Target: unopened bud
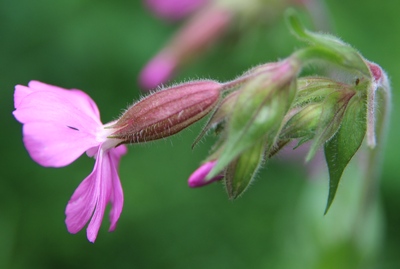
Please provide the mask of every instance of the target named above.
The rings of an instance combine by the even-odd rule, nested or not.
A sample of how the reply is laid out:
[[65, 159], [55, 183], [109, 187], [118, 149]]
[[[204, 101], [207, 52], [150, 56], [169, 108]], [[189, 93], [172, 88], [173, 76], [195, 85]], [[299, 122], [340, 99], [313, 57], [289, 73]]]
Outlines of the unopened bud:
[[264, 149], [264, 141], [259, 141], [240, 155], [237, 159], [233, 160], [228, 166], [226, 170], [226, 175], [225, 180], [226, 188], [228, 195], [230, 199], [235, 199], [239, 197], [248, 187], [251, 183], [258, 170], [258, 169], [263, 161]]
[[216, 163], [216, 161], [209, 161], [200, 166], [195, 172], [194, 171], [190, 177], [189, 176], [188, 183], [189, 187], [194, 188], [203, 186], [219, 180], [223, 178], [224, 177], [222, 173], [208, 180], [207, 181], [207, 176], [211, 170], [212, 170]]
[[220, 95], [221, 84], [217, 82], [209, 80], [204, 80], [181, 84], [157, 92], [147, 97], [130, 107], [114, 125], [109, 127], [117, 130], [109, 137], [120, 139], [124, 141], [123, 143], [136, 143], [145, 142], [162, 138], [173, 135], [197, 121], [201, 119], [211, 111], [219, 101]]
[[368, 66], [371, 74], [375, 82], [380, 82], [382, 78], [383, 71], [382, 71], [381, 67], [374, 63], [370, 62], [368, 62]]
[[236, 99], [233, 110], [227, 123], [226, 130], [227, 136], [223, 146], [223, 150], [216, 166], [210, 174], [210, 178], [218, 173], [232, 161], [237, 158], [240, 154], [260, 140], [267, 141], [271, 147], [274, 143], [276, 138], [284, 117], [288, 110], [293, 100], [296, 93], [296, 79], [299, 69], [298, 62], [292, 59], [287, 59], [274, 65], [271, 69], [255, 76], [245, 83], [238, 91], [240, 92]]
[[294, 139], [301, 138], [300, 145], [303, 141], [307, 141], [313, 137], [317, 128], [323, 108], [321, 104], [317, 103], [313, 104], [307, 106], [293, 115], [288, 122], [287, 122], [280, 135], [280, 139]]
[[205, 50], [219, 39], [228, 27], [232, 19], [233, 15], [230, 11], [217, 7], [211, 6], [199, 12], [186, 23], [172, 38], [169, 42], [145, 67], [141, 73], [139, 79], [141, 86], [148, 90], [154, 88], [160, 83], [164, 83], [171, 78], [176, 70], [182, 65], [188, 61], [199, 56]]
[[283, 128], [280, 134], [280, 139], [299, 139], [298, 145], [313, 139], [309, 152], [306, 158], [307, 161], [311, 159], [320, 148], [330, 139], [331, 139], [338, 130], [342, 122], [345, 112], [350, 101], [356, 93], [355, 86], [333, 81], [328, 79], [317, 79], [311, 78], [310, 83], [305, 85], [298, 97], [301, 101], [294, 102], [296, 106], [292, 108], [293, 113], [289, 113], [290, 116], [286, 119], [286, 123]]

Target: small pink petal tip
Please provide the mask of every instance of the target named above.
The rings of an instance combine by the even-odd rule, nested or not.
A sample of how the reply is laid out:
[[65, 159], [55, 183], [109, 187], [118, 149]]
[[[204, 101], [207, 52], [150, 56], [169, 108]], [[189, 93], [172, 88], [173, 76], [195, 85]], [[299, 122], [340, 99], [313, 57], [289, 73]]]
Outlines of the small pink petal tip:
[[369, 68], [375, 80], [376, 81], [380, 81], [380, 80], [382, 77], [382, 69], [376, 64], [372, 63], [368, 63]]
[[191, 176], [189, 177], [188, 182], [189, 187], [194, 188], [201, 187], [205, 185], [207, 185], [215, 181], [221, 180], [223, 177], [223, 175], [218, 175], [213, 178], [209, 180], [205, 180], [210, 171], [212, 170], [216, 163], [216, 161], [210, 161], [200, 166], [197, 170], [193, 172]]

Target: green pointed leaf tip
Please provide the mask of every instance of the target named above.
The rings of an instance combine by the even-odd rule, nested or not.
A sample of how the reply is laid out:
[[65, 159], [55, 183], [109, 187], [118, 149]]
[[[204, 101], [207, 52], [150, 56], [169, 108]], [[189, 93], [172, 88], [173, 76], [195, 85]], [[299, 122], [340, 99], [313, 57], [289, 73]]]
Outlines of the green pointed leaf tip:
[[329, 192], [325, 214], [327, 213], [335, 197], [341, 177], [346, 167], [361, 145], [366, 133], [366, 114], [367, 109], [364, 94], [359, 93], [353, 97], [349, 104], [342, 121], [341, 127], [331, 140], [326, 143], [324, 148], [326, 161], [329, 169]]
[[[265, 139], [274, 140], [282, 123], [284, 117], [294, 98], [296, 91], [295, 77], [297, 76], [298, 68], [297, 66], [288, 61], [284, 61], [268, 72], [258, 75], [248, 82], [242, 87], [235, 103], [233, 112], [227, 123], [227, 136], [223, 150], [214, 169], [210, 173], [209, 178], [214, 176], [224, 169], [231, 161], [235, 159], [245, 150], [261, 139]], [[270, 145], [274, 142], [270, 140]]]
[[251, 183], [254, 178], [259, 167], [263, 160], [264, 146], [262, 140], [245, 151], [236, 159], [229, 164], [226, 171], [225, 176], [225, 183], [227, 192], [230, 199], [235, 199], [241, 195], [248, 187]]
[[296, 55], [302, 59], [303, 64], [307, 64], [309, 61], [324, 60], [337, 64], [353, 72], [359, 73], [363, 76], [367, 77], [371, 80], [371, 75], [366, 62], [359, 52], [349, 45], [345, 43], [338, 38], [332, 35], [308, 31], [301, 22], [295, 10], [290, 8], [286, 13], [286, 20], [290, 30], [297, 38], [306, 42], [313, 46], [307, 49], [304, 49], [294, 53]]
[[221, 123], [224, 122], [227, 117], [232, 113], [239, 91], [234, 91], [227, 95], [220, 103], [210, 118], [207, 123], [193, 143], [192, 148], [202, 139], [207, 132], [213, 128], [219, 127]]
[[298, 37], [296, 38], [307, 40], [308, 38], [308, 34], [307, 36], [306, 30], [304, 26], [298, 16], [296, 11], [294, 9], [290, 8], [286, 10], [286, 21], [290, 30], [294, 36]]

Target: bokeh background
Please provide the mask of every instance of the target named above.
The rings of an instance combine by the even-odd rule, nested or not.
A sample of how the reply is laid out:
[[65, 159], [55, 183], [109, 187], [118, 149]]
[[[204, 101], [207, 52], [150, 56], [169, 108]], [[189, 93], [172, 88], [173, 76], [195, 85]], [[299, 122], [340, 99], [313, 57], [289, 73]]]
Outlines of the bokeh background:
[[[357, 161], [347, 170], [331, 212], [323, 216], [327, 192], [327, 176], [323, 172], [310, 181], [301, 162], [295, 162], [282, 156], [268, 163], [249, 190], [237, 201], [229, 201], [220, 183], [199, 189], [188, 189], [186, 179], [207, 154], [214, 138], [208, 138], [192, 151], [191, 144], [201, 127], [200, 123], [171, 138], [148, 144], [130, 146], [128, 155], [122, 159], [120, 173], [125, 195], [124, 209], [115, 232], [107, 233], [108, 221], [105, 217], [96, 244], [86, 241], [85, 230], [73, 236], [67, 232], [64, 222], [64, 210], [68, 200], [77, 186], [91, 171], [94, 161], [84, 156], [68, 167], [56, 169], [41, 167], [30, 159], [22, 143], [21, 125], [13, 118], [13, 91], [16, 84], [26, 84], [33, 79], [67, 88], [78, 88], [87, 92], [99, 105], [103, 123], [113, 120], [130, 104], [141, 96], [137, 79], [140, 70], [184, 22], [167, 23], [153, 15], [140, 1], [42, 0], [1, 0], [0, 5], [0, 86], [1, 163], [0, 178], [0, 268], [261, 268], [400, 268], [400, 178], [399, 174], [400, 128], [398, 124], [400, 75], [400, 5], [395, 1], [360, 1], [326, 0], [333, 32], [361, 51], [365, 57], [380, 64], [390, 76], [393, 89], [393, 107], [387, 146], [385, 151], [378, 197], [367, 219], [357, 220], [357, 211], [353, 205], [359, 191]], [[231, 79], [255, 64], [284, 58], [301, 45], [289, 34], [282, 17], [278, 16], [277, 22], [267, 27], [259, 24], [227, 37], [198, 59], [184, 67], [174, 81], [200, 78]]]

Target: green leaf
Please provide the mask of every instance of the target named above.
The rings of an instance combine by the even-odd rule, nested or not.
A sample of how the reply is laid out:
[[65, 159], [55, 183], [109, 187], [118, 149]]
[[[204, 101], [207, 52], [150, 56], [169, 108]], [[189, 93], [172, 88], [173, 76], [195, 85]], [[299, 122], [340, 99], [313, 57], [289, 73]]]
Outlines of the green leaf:
[[325, 156], [329, 171], [329, 176], [330, 180], [329, 185], [329, 194], [325, 214], [327, 213], [333, 201], [342, 175], [344, 170], [361, 145], [366, 132], [366, 109], [365, 96], [360, 94], [353, 97], [349, 104], [345, 114], [340, 128], [333, 138], [326, 143], [324, 148], [325, 152]]
[[250, 184], [263, 160], [264, 148], [263, 141], [260, 141], [244, 152], [235, 160], [230, 163], [227, 168], [225, 175], [225, 182], [228, 195], [230, 199], [235, 199], [241, 195], [247, 188]]

